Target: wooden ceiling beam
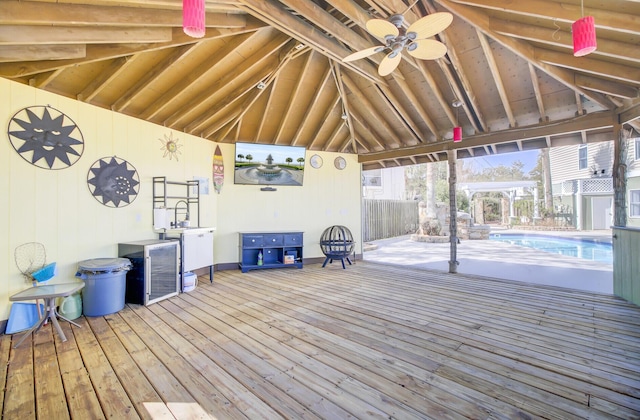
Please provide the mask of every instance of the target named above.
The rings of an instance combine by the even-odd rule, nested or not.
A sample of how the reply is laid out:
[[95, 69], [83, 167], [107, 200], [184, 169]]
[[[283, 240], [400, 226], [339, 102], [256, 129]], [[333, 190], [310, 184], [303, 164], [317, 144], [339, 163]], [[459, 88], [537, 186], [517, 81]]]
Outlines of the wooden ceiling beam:
[[584, 75], [576, 74], [575, 79], [576, 85], [589, 90], [626, 99], [633, 99], [638, 98], [640, 92], [638, 88], [604, 79]]
[[[361, 115], [361, 113], [355, 110], [351, 111], [352, 120], [356, 123], [354, 129], [356, 133], [360, 133], [360, 137], [358, 137], [364, 141], [360, 143], [365, 147], [367, 152], [372, 150], [376, 151], [385, 150], [386, 148], [384, 143], [380, 139], [384, 139], [384, 133], [380, 133], [380, 127], [376, 124], [372, 124], [368, 116]], [[358, 136], [353, 137], [357, 140]], [[357, 129], [359, 124], [360, 130]], [[365, 145], [365, 140], [367, 144]]]
[[483, 32], [476, 28], [477, 36], [483, 51], [492, 76], [504, 110], [509, 122], [510, 127], [517, 127], [517, 123], [503, 82], [499, 67], [498, 66], [493, 55], [493, 52], [486, 37]]
[[517, 141], [521, 141], [549, 136], [557, 136], [585, 131], [608, 129], [613, 127], [614, 116], [609, 110], [576, 117], [572, 119], [504, 130], [499, 132], [478, 134], [473, 136], [465, 136], [464, 142], [459, 143], [447, 142], [440, 142], [432, 144], [371, 153], [359, 156], [360, 163], [378, 160], [398, 158], [414, 155], [421, 155], [438, 151], [482, 146]]
[[163, 60], [163, 62], [153, 67], [153, 69], [145, 74], [141, 79], [136, 82], [128, 89], [112, 104], [111, 109], [118, 112], [122, 111], [133, 101], [152, 83], [158, 78], [175, 66], [182, 58], [184, 58], [194, 51], [195, 47], [200, 44], [189, 44], [177, 47], [172, 51], [170, 55]]
[[86, 44], [45, 45], [41, 44], [39, 45], [0, 45], [0, 62], [22, 62], [29, 61], [52, 60], [77, 59], [86, 57]]
[[574, 84], [574, 74], [570, 71], [541, 61], [536, 58], [536, 54], [538, 50], [531, 45], [524, 41], [504, 36], [492, 31], [489, 26], [489, 17], [470, 7], [461, 5], [450, 0], [433, 0], [482, 32], [525, 60], [538, 68], [566, 86], [584, 95], [591, 100], [605, 108], [608, 108], [615, 105], [609, 99], [600, 94], [580, 88]]
[[[232, 107], [238, 102], [242, 102], [245, 95], [250, 94], [254, 89], [258, 91], [257, 84], [267, 78], [277, 70], [278, 62], [275, 55], [271, 55], [271, 60], [267, 62], [265, 66], [261, 68], [259, 72], [255, 72], [234, 90], [223, 95], [223, 100], [214, 102], [216, 103], [211, 107], [207, 107], [206, 110], [184, 127], [184, 131], [190, 133], [197, 133], [200, 131], [211, 133], [215, 132], [214, 126], [213, 122], [219, 119], [221, 115], [227, 114], [227, 108]], [[217, 126], [222, 127], [219, 123]], [[212, 89], [212, 92], [217, 92]]]
[[185, 34], [180, 27], [172, 30], [172, 40], [168, 42], [139, 44], [93, 45], [88, 45], [86, 57], [78, 59], [12, 63], [0, 63], [0, 77], [11, 78], [23, 77], [57, 69], [74, 66], [127, 56], [138, 53], [155, 51], [204, 41], [210, 39], [215, 39], [254, 31], [265, 26], [264, 22], [257, 25], [240, 29], [210, 29], [202, 39], [195, 39]]
[[[582, 15], [581, 5], [555, 1], [535, 0], [520, 1], [506, 0], [449, 0], [453, 3], [498, 11], [507, 9], [511, 13], [520, 14], [524, 16], [543, 18], [554, 21], [573, 22], [579, 19]], [[636, 34], [640, 33], [640, 26], [624, 12], [624, 7], [635, 7], [637, 13], [639, 6], [630, 5], [628, 1], [614, 0], [608, 0], [602, 4], [606, 4], [607, 9], [594, 8], [588, 6], [584, 8], [584, 15], [594, 16], [596, 28], [607, 29], [618, 32], [623, 32]]]
[[[566, 29], [552, 28], [523, 24], [522, 22], [508, 21], [491, 17], [490, 20], [490, 28], [497, 33], [504, 35], [548, 45], [559, 47], [566, 48], [568, 53], [572, 51], [573, 45], [569, 23]], [[629, 61], [640, 63], [640, 50], [635, 44], [607, 39], [603, 36], [598, 36], [597, 43], [597, 49], [592, 55], [614, 58], [625, 61]]]
[[405, 80], [398, 78], [394, 78], [395, 81], [406, 96], [410, 103], [414, 105], [415, 109], [418, 113], [431, 132], [434, 136], [436, 141], [440, 139], [440, 134], [438, 128], [433, 121], [427, 112], [423, 107], [412, 89], [408, 85]]
[[[485, 120], [479, 103], [479, 99], [476, 95], [462, 64], [456, 50], [455, 43], [450, 41], [447, 30], [439, 33], [438, 36], [447, 47], [447, 57], [452, 66], [449, 66], [445, 60], [436, 60], [448, 83], [453, 91], [454, 99], [458, 99], [464, 102], [462, 106], [469, 121], [476, 132], [484, 132], [488, 131], [488, 125]], [[430, 14], [438, 12], [432, 1], [422, 0], [424, 6]], [[455, 70], [455, 76], [452, 74], [451, 67]]]
[[[198, 94], [186, 103], [182, 108], [165, 119], [165, 124], [172, 125], [191, 113], [204, 101], [210, 100], [212, 93], [226, 87], [232, 89], [236, 78], [263, 66], [270, 60], [272, 55], [276, 55], [289, 40], [286, 36], [278, 34], [266, 45], [243, 61], [241, 65], [226, 73], [211, 86], [206, 89], [200, 89]], [[213, 70], [209, 67], [203, 66], [188, 78], [184, 78], [181, 82], [172, 86], [165, 92], [148, 108], [141, 114], [143, 119], [151, 119], [168, 107], [173, 99], [177, 97], [189, 87], [195, 85], [197, 81]], [[250, 41], [251, 37], [247, 39], [240, 38], [230, 43], [222, 53], [232, 54], [236, 47]]]
[[412, 136], [414, 142], [403, 141], [403, 144], [407, 145], [411, 145], [424, 142], [425, 140], [419, 128], [412, 118], [410, 114], [403, 104], [406, 102], [399, 99], [392, 90], [385, 86], [376, 85], [375, 87], [378, 91], [381, 97], [387, 104], [387, 105], [392, 111], [397, 120], [401, 122]]
[[546, 114], [545, 107], [542, 94], [541, 92], [537, 74], [536, 69], [531, 63], [528, 63], [528, 66], [533, 89], [534, 89], [534, 93], [536, 100], [540, 117], [539, 120], [541, 122], [545, 122], [549, 120]]
[[85, 44], [102, 44], [125, 43], [131, 44], [140, 43], [157, 43], [168, 42], [172, 40], [172, 28], [143, 28], [121, 27], [82, 27], [60, 26], [30, 26], [0, 25], [0, 45], [21, 45], [56, 44], [60, 45], [67, 44], [78, 44], [79, 39]]
[[351, 109], [348, 96], [345, 89], [344, 80], [342, 76], [342, 68], [334, 62], [330, 60], [329, 62], [335, 82], [337, 88], [340, 94], [342, 102], [342, 110], [341, 117], [349, 132], [350, 138], [353, 143], [355, 149], [355, 132]]
[[[300, 123], [298, 124], [295, 132], [291, 140], [291, 144], [295, 146], [301, 144], [301, 136], [312, 123], [319, 120], [316, 118], [312, 118], [312, 115], [320, 109], [318, 106], [322, 95], [335, 86], [330, 85], [331, 77], [331, 69], [327, 67], [320, 81], [317, 85], [309, 102], [306, 108]], [[339, 96], [336, 88], [336, 93], [334, 96], [334, 101], [339, 101]], [[319, 118], [327, 118], [326, 111], [325, 109], [325, 114]], [[331, 110], [332, 106], [327, 108]]]
[[[89, 4], [67, 4], [60, 2], [50, 3], [38, 1], [0, 1], [0, 25], [10, 25], [14, 24], [27, 25], [60, 26], [58, 25], [89, 26], [166, 27], [182, 27], [182, 14], [181, 5], [173, 10], [164, 10], [157, 8], [134, 7], [111, 6], [105, 6]], [[247, 24], [246, 15], [237, 13], [232, 14], [207, 12], [205, 16], [205, 23], [208, 28], [244, 28]]]
[[640, 68], [621, 64], [617, 64], [589, 57], [575, 57], [571, 54], [566, 54], [549, 50], [537, 49], [535, 53], [535, 59], [543, 63], [549, 64], [577, 71], [621, 81], [630, 84], [634, 84], [640, 86]]
[[320, 31], [315, 27], [287, 12], [280, 3], [274, 0], [265, 0], [258, 2], [247, 0], [238, 0], [239, 7], [244, 10], [269, 23], [274, 27], [315, 50], [368, 79], [374, 82], [385, 84], [386, 82], [377, 73], [377, 69], [369, 62], [365, 60], [358, 60], [354, 62], [343, 63], [341, 59], [352, 53], [351, 51], [344, 47], [335, 39], [329, 37]]
[[130, 65], [135, 59], [134, 57], [122, 57], [110, 62], [108, 67], [102, 70], [100, 74], [91, 81], [76, 97], [77, 100], [84, 102], [89, 103], [112, 81], [119, 77]]
[[[270, 109], [269, 103], [273, 100], [273, 91], [277, 88], [273, 87], [278, 83], [278, 79], [281, 72], [286, 66], [297, 54], [296, 43], [289, 41], [282, 50], [282, 58], [279, 58], [279, 62], [275, 70], [269, 74], [264, 83], [265, 86], [261, 89], [257, 88], [250, 90], [241, 108], [241, 111], [233, 124], [229, 125], [227, 129], [217, 136], [219, 139], [225, 137], [235, 124], [239, 123], [243, 117], [251, 108], [260, 97], [262, 95], [266, 93], [268, 96], [267, 104], [265, 110]], [[262, 112], [262, 117], [259, 123], [259, 127], [254, 139], [261, 139], [261, 131], [267, 116], [267, 112]], [[208, 137], [214, 134], [213, 131], [208, 133]]]
[[296, 106], [297, 102], [300, 98], [301, 93], [304, 92], [303, 85], [305, 78], [309, 71], [310, 66], [312, 65], [315, 51], [307, 48], [307, 52], [304, 58], [305, 62], [303, 63], [302, 68], [293, 88], [289, 92], [286, 104], [277, 130], [272, 142], [275, 143], [278, 139], [282, 139], [284, 130], [289, 127], [289, 122], [293, 114], [293, 110]]
[[381, 137], [387, 139], [386, 144], [390, 147], [399, 147], [402, 143], [398, 136], [386, 120], [385, 118], [371, 102], [368, 97], [363, 94], [357, 85], [344, 71], [341, 75], [346, 86], [359, 103], [360, 105], [364, 107], [370, 116], [370, 118], [376, 121], [387, 133], [378, 133]]

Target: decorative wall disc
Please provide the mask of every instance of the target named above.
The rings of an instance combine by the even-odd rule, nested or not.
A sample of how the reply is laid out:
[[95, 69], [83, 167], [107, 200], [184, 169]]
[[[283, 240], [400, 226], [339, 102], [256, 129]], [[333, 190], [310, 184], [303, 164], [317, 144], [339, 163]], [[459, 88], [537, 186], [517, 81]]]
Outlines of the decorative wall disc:
[[178, 160], [178, 155], [182, 153], [178, 150], [183, 146], [179, 142], [179, 138], [173, 139], [173, 133], [171, 132], [168, 137], [165, 133], [164, 139], [158, 139], [162, 144], [161, 150], [164, 152], [163, 157], [169, 156], [170, 161], [174, 156], [177, 162]]
[[81, 132], [73, 120], [63, 113], [49, 106], [32, 106], [21, 109], [11, 118], [8, 128], [8, 136], [13, 147], [22, 158], [33, 165], [41, 168], [54, 170], [67, 168], [77, 162], [82, 155], [84, 148], [84, 140]]
[[93, 164], [89, 170], [88, 175], [88, 186], [91, 193], [101, 204], [110, 207], [123, 207], [130, 204], [134, 201], [137, 196], [139, 189], [139, 177], [135, 168], [126, 161], [114, 156], [100, 159]]

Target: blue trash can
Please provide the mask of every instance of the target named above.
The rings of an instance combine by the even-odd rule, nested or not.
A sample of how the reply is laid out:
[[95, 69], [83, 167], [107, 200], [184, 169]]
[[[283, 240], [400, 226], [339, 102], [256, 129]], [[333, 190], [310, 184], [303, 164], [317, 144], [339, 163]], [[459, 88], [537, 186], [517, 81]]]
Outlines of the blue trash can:
[[85, 316], [101, 316], [111, 314], [119, 311], [124, 308], [126, 287], [126, 272], [131, 269], [132, 265], [129, 259], [125, 258], [98, 258], [83, 261], [78, 264], [78, 270], [76, 276], [84, 280], [85, 286], [82, 292], [82, 300], [83, 312]]

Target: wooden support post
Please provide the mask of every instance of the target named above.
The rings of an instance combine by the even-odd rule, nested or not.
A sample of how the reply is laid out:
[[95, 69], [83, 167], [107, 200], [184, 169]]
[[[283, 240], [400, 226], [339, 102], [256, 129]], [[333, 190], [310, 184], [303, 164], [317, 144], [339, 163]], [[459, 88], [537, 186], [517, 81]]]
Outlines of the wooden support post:
[[457, 273], [457, 267], [459, 263], [457, 260], [457, 245], [458, 241], [457, 232], [457, 215], [456, 192], [456, 184], [457, 180], [456, 171], [456, 150], [448, 150], [447, 153], [449, 169], [449, 196], [450, 218], [450, 250], [449, 273]]
[[614, 161], [612, 170], [614, 193], [614, 226], [619, 227], [626, 227], [627, 223], [626, 200], [627, 178], [627, 164], [626, 166], [627, 142], [625, 132], [620, 123], [616, 121], [614, 125]]

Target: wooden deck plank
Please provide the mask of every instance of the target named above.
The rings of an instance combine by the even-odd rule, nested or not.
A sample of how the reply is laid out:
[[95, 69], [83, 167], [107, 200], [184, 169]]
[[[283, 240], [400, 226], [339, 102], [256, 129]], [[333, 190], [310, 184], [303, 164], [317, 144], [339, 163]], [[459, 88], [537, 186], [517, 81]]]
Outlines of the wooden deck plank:
[[81, 328], [61, 323], [69, 341], [62, 343], [49, 325], [15, 350], [8, 345], [20, 339], [20, 334], [0, 340], [0, 361], [5, 360], [2, 418], [64, 417], [65, 409], [71, 418], [294, 418], [307, 419], [363, 418], [527, 418], [578, 419], [640, 418], [640, 309], [613, 296], [486, 278], [359, 262], [343, 270], [341, 266], [323, 268], [318, 264], [305, 265], [303, 270], [218, 271], [215, 283], [201, 282], [195, 290], [148, 306], [130, 305], [115, 315], [78, 319]]
[[[11, 346], [11, 335], [2, 335], [0, 338], [0, 389], [7, 389], [7, 377], [9, 362], [9, 357]], [[5, 398], [4, 391], [0, 396], [0, 413], [3, 413], [4, 409]]]
[[22, 342], [20, 347], [16, 349], [12, 348], [21, 338], [24, 333], [12, 335], [13, 342], [8, 364], [7, 381], [5, 391], [3, 414], [2, 418], [13, 419], [36, 419], [36, 404], [34, 378], [32, 337], [28, 337]]
[[81, 358], [88, 373], [95, 393], [100, 403], [104, 417], [109, 418], [132, 419], [139, 419], [140, 417], [135, 410], [134, 406], [114, 371], [99, 342], [90, 327], [86, 317], [82, 317], [75, 321], [82, 327], [74, 329], [75, 339], [78, 345]]
[[[380, 348], [385, 349], [374, 341], [365, 341], [365, 345], [369, 347]], [[341, 333], [342, 336], [348, 336], [351, 340], [355, 340], [353, 331], [348, 330]], [[420, 348], [421, 350], [426, 352], [429, 346], [436, 346], [432, 343], [429, 343], [425, 341]], [[362, 336], [370, 338], [376, 334], [376, 332], [369, 330], [369, 332], [361, 332]], [[310, 319], [309, 314], [305, 314], [305, 322], [316, 326], [315, 320]], [[545, 396], [543, 397], [548, 401], [552, 400], [554, 396], [553, 393], [544, 392]], [[584, 405], [587, 401], [583, 393], [578, 393], [575, 397], [576, 399], [582, 397], [582, 402]], [[497, 364], [496, 366], [490, 368], [484, 367], [490, 371], [504, 369], [501, 365]], [[444, 349], [444, 355], [439, 355], [442, 359], [446, 355], [447, 357], [451, 356], [450, 349]], [[462, 358], [464, 363], [473, 363], [473, 360], [464, 360], [464, 355], [459, 353], [458, 358]], [[332, 327], [330, 322], [326, 322], [326, 324], [322, 324], [321, 328], [327, 328], [331, 329]], [[383, 342], [386, 336], [383, 333], [378, 341]], [[300, 297], [299, 296], [294, 299], [290, 299], [293, 301], [299, 302]], [[270, 299], [269, 303], [273, 306], [274, 304], [274, 300]], [[525, 392], [533, 392], [532, 390], [527, 388]], [[559, 401], [559, 405], [565, 403], [565, 401]], [[337, 331], [334, 326], [332, 331]], [[252, 296], [252, 299], [256, 299], [256, 296]], [[229, 294], [226, 293], [223, 295], [227, 296]], [[290, 310], [295, 310], [294, 308], [290, 308]], [[396, 349], [395, 353], [397, 354], [398, 350]], [[438, 353], [437, 349], [434, 353]]]
[[[125, 391], [130, 397], [140, 417], [144, 419], [153, 419], [166, 417], [171, 418], [173, 416], [156, 391], [132, 358], [109, 325], [104, 317], [92, 317], [87, 319], [92, 331], [101, 345], [101, 347], [114, 370]], [[153, 405], [153, 412], [148, 411]], [[153, 403], [161, 403], [154, 406]]]
[[69, 412], [62, 382], [62, 378], [56, 352], [53, 328], [50, 324], [43, 328], [33, 337], [34, 349], [34, 367], [34, 377], [36, 400], [38, 401], [37, 408], [37, 417], [42, 418], [49, 417], [62, 420], [71, 418]]
[[219, 331], [197, 317], [199, 309], [194, 310], [194, 306], [177, 299], [160, 303], [179, 319], [173, 321], [182, 334], [186, 331], [195, 335], [197, 339], [191, 341], [196, 347], [205, 352], [248, 390], [249, 390], [285, 418], [321, 418], [316, 413], [322, 415], [343, 414], [322, 398], [303, 404], [296, 397], [304, 391], [304, 387], [299, 384], [287, 375], [282, 375], [279, 370], [245, 348], [226, 337]]
[[[460, 388], [443, 390], [442, 388], [454, 388], [441, 385], [434, 386], [423, 381], [420, 377], [432, 374], [425, 364], [412, 364], [383, 352], [375, 350], [368, 344], [361, 344], [353, 341], [353, 334], [350, 335], [351, 340], [346, 340], [332, 331], [314, 326], [308, 321], [302, 322], [283, 314], [279, 315], [272, 312], [251, 311], [247, 308], [243, 312], [254, 313], [255, 319], [278, 318], [265, 324], [264, 331], [277, 337], [276, 329], [283, 331], [279, 334], [298, 349], [302, 349], [303, 345], [294, 341], [297, 331], [305, 330], [303, 338], [306, 342], [313, 343], [315, 347], [308, 347], [306, 353], [328, 365], [343, 370], [349, 365], [348, 373], [382, 392], [400, 395], [404, 403], [426, 410], [440, 418], [446, 416], [441, 412], [443, 406], [450, 405], [457, 407], [459, 413], [474, 417], [485, 417], [492, 409], [492, 405], [485, 406], [480, 398], [466, 398]], [[223, 301], [232, 301], [246, 308], [249, 302], [257, 302], [261, 299], [251, 294], [251, 301], [243, 302], [233, 295], [232, 289], [224, 289]], [[269, 309], [275, 309], [279, 307], [270, 298]], [[440, 364], [430, 364], [432, 372]], [[501, 405], [501, 410], [511, 410], [504, 405]], [[389, 365], [393, 365], [393, 369], [388, 369]], [[513, 417], [519, 413], [512, 412]], [[368, 357], [361, 357], [364, 353]]]
[[[160, 305], [153, 305], [149, 308], [139, 307], [133, 308], [135, 312], [163, 338], [173, 349], [177, 351], [208, 379], [211, 388], [219, 390], [226, 398], [246, 416], [253, 419], [274, 419], [280, 415], [258, 398], [241, 383], [228, 373], [210, 357], [208, 351], [203, 351], [191, 343], [193, 336], [186, 338], [182, 336], [189, 331], [188, 326]], [[176, 324], [183, 326], [176, 330]]]
[[[166, 403], [197, 403], [207, 411], [226, 418], [233, 418], [242, 419], [246, 417], [226, 398], [218, 391], [208, 378], [200, 374], [198, 370], [186, 362], [180, 353], [169, 346], [155, 330], [137, 315], [133, 309], [128, 307], [118, 313], [128, 325], [140, 338], [155, 356], [184, 388], [188, 390], [190, 395], [195, 401], [170, 400]], [[139, 308], [138, 311], [146, 311], [146, 308]]]
[[[343, 381], [347, 378], [339, 372], [325, 372], [329, 369], [324, 366], [307, 366], [313, 360], [302, 357], [275, 340], [261, 334], [248, 323], [243, 325], [240, 329], [230, 328], [228, 323], [236, 320], [216, 307], [209, 306], [204, 314], [205, 322], [211, 325], [229, 340], [240, 345], [244, 349], [258, 356], [259, 360], [268, 360], [275, 369], [270, 373], [277, 377], [284, 376], [292, 380], [291, 388], [287, 388], [289, 393], [295, 390], [304, 405], [326, 411], [317, 413], [326, 418], [343, 418], [350, 417], [357, 413], [367, 412], [371, 417], [384, 417], [384, 413], [337, 388], [336, 384]], [[188, 296], [184, 298], [186, 303], [194, 306], [199, 303], [193, 298]], [[334, 375], [331, 381], [326, 379], [330, 374]], [[236, 311], [238, 316], [242, 316], [242, 312]]]

